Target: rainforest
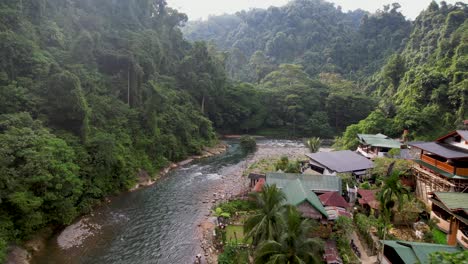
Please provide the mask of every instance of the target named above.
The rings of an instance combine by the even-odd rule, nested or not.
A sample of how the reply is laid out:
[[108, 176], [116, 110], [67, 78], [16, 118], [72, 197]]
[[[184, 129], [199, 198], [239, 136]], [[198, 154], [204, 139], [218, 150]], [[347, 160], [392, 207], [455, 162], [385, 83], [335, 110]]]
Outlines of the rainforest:
[[462, 125], [468, 118], [468, 5], [461, 2], [450, 4], [432, 2], [413, 22], [402, 15], [399, 4], [386, 5], [374, 13], [361, 10], [343, 12], [340, 7], [322, 0], [294, 0], [282, 7], [244, 11], [229, 15], [213, 16], [204, 21], [188, 21], [188, 17], [161, 0], [1, 0], [0, 5], [0, 263], [4, 260], [7, 246], [12, 243], [20, 243], [46, 226], [65, 227], [79, 216], [88, 213], [106, 197], [131, 189], [141, 173], [155, 177], [160, 170], [170, 164], [201, 153], [205, 147], [216, 144], [220, 134], [251, 134], [285, 138], [317, 137], [335, 139], [335, 148], [350, 149], [357, 144], [356, 133], [383, 133], [396, 138], [409, 129], [411, 140], [432, 139]]

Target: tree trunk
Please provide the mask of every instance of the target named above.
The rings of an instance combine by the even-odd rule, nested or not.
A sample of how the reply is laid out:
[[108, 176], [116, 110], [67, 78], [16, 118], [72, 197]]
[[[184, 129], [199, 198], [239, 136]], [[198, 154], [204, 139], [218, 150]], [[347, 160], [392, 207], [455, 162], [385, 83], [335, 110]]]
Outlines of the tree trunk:
[[205, 96], [203, 96], [201, 106], [201, 111], [204, 115], [205, 101]]

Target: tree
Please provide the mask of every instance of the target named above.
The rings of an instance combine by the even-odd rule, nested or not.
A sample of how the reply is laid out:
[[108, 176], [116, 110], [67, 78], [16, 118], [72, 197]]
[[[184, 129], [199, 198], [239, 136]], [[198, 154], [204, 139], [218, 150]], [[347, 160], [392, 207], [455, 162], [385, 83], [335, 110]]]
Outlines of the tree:
[[274, 240], [278, 239], [281, 233], [280, 230], [283, 223], [282, 213], [283, 209], [282, 205], [286, 198], [284, 193], [274, 185], [265, 185], [260, 193], [253, 193], [252, 196], [256, 203], [259, 209], [256, 213], [247, 219], [244, 226], [244, 232], [246, 233], [246, 237], [252, 238], [252, 245], [256, 246], [260, 243], [267, 240]]
[[250, 136], [242, 136], [240, 140], [240, 145], [242, 149], [245, 153], [255, 152], [255, 151], [257, 147], [255, 138]]
[[389, 177], [384, 180], [384, 183], [377, 197], [380, 203], [381, 210], [383, 223], [385, 227], [390, 223], [392, 216], [392, 211], [395, 206], [395, 202], [397, 202], [398, 208], [401, 209], [403, 205], [404, 198], [410, 199], [409, 198], [410, 189], [402, 184], [400, 178], [401, 173], [398, 171], [393, 171]]
[[313, 229], [315, 224], [309, 219], [302, 219], [301, 215], [294, 206], [286, 206], [284, 213], [284, 225], [280, 235], [277, 240], [268, 240], [260, 243], [254, 254], [255, 258], [254, 263], [259, 264], [264, 263], [287, 264], [317, 263], [321, 263], [320, 255], [319, 253], [323, 247], [323, 243], [320, 238], [311, 238], [310, 234]]

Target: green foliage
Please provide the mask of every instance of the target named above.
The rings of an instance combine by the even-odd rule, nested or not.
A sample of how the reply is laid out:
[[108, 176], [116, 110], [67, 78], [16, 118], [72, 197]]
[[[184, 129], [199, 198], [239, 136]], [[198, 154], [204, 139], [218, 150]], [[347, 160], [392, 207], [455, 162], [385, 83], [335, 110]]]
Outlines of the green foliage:
[[351, 247], [349, 238], [345, 237], [338, 237], [336, 240], [338, 251], [343, 261], [343, 263], [348, 264], [357, 264], [361, 263], [360, 259], [357, 258]]
[[349, 240], [349, 238], [354, 231], [355, 227], [352, 219], [348, 217], [340, 216], [336, 219], [334, 226], [333, 227], [334, 231], [334, 235], [338, 238], [339, 237]]
[[300, 173], [300, 165], [298, 161], [289, 161], [289, 159], [287, 156], [283, 156], [276, 162], [275, 166], [275, 170], [278, 171], [280, 170], [286, 173]]
[[231, 201], [230, 201], [219, 204], [219, 208], [224, 212], [231, 214], [229, 215], [233, 215], [237, 212], [242, 211], [248, 211], [256, 209], [256, 206], [254, 202], [247, 200], [233, 200]]
[[379, 224], [376, 218], [372, 215], [368, 217], [363, 214], [359, 213], [354, 216], [354, 221], [356, 225], [356, 228], [359, 233], [360, 237], [362, 237], [366, 243], [368, 247], [369, 248], [374, 252], [376, 252], [376, 250], [370, 231], [372, 228], [376, 228], [380, 225]]
[[311, 153], [313, 153], [318, 152], [321, 146], [322, 142], [322, 140], [321, 139], [317, 137], [314, 137], [307, 140], [307, 145]]
[[224, 246], [224, 251], [218, 257], [218, 264], [241, 264], [248, 263], [249, 260], [248, 255], [248, 250], [245, 248], [240, 247], [234, 244], [228, 244]]
[[221, 209], [223, 208], [217, 207], [214, 212], [214, 216], [219, 217], [230, 218], [231, 216], [231, 214], [227, 212], [225, 212]]
[[183, 30], [185, 35], [192, 40], [209, 40], [228, 53], [226, 64], [230, 77], [243, 81], [256, 82], [272, 71], [279, 65], [283, 63], [300, 63], [309, 75], [315, 76], [323, 72], [332, 72], [351, 76], [355, 78], [376, 72], [387, 57], [403, 46], [405, 38], [409, 36], [411, 25], [398, 10], [399, 6], [372, 14], [359, 10], [343, 13], [340, 8], [330, 3], [322, 1], [305, 1], [295, 0], [282, 7], [275, 7], [264, 10], [260, 9], [240, 12], [234, 15], [226, 15], [210, 17], [207, 21], [199, 21], [189, 22]]
[[246, 234], [246, 238], [252, 238], [252, 245], [256, 246], [260, 243], [267, 240], [274, 240], [278, 239], [281, 233], [281, 229], [283, 222], [283, 217], [282, 215], [283, 209], [282, 205], [285, 200], [285, 194], [274, 185], [271, 186], [265, 185], [260, 193], [253, 193], [251, 194], [259, 210], [247, 219], [244, 226], [244, 233]]
[[224, 102], [219, 98], [228, 87], [224, 72], [205, 44], [199, 43], [192, 44], [185, 41], [178, 27], [187, 20], [186, 16], [167, 6], [165, 1], [117, 1], [105, 0], [73, 5], [55, 0], [23, 1], [19, 5], [9, 1], [0, 4], [0, 170], [0, 257], [4, 251], [4, 244], [25, 238], [46, 225], [60, 226], [68, 224], [81, 213], [87, 212], [105, 196], [129, 189], [135, 185], [137, 173], [142, 169], [152, 176], [171, 161], [179, 161], [190, 155], [199, 154], [204, 146], [214, 143], [215, 135], [212, 123]]
[[463, 251], [458, 252], [454, 253], [442, 252], [437, 252], [431, 253], [430, 258], [430, 263], [433, 264], [439, 264], [437, 263], [444, 264], [449, 264], [466, 263], [468, 260], [468, 251]]
[[409, 172], [412, 165], [412, 162], [407, 160], [399, 159], [387, 158], [383, 157], [379, 157], [374, 159], [374, 167], [372, 170], [372, 174], [377, 178], [382, 178], [388, 175], [390, 165], [393, 164], [393, 168], [392, 171], [398, 171], [402, 173], [404, 175], [408, 173]]
[[430, 233], [432, 234], [432, 240], [431, 242], [438, 244], [447, 244], [447, 235], [443, 232], [436, 228], [433, 228]]
[[255, 151], [257, 147], [255, 138], [250, 136], [242, 136], [240, 139], [240, 145], [243, 151], [247, 153], [255, 152]]
[[320, 253], [323, 248], [323, 243], [320, 238], [310, 238], [310, 233], [314, 228], [314, 224], [311, 220], [302, 218], [299, 211], [293, 206], [286, 206], [284, 213], [284, 224], [282, 227], [282, 231], [276, 240], [266, 240], [259, 244], [254, 253], [254, 263], [258, 264], [265, 263], [289, 263], [293, 264], [308, 263], [321, 263]]

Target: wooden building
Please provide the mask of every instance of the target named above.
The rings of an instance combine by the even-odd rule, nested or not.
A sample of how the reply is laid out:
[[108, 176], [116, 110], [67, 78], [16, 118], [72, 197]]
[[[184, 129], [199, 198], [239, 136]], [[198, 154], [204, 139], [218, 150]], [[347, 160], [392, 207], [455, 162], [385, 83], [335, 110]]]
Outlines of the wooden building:
[[374, 166], [372, 161], [354, 152], [347, 150], [342, 151], [322, 152], [307, 154], [306, 155], [309, 159], [309, 164], [310, 168], [318, 173], [325, 175], [335, 175], [338, 173], [349, 173], [353, 175], [358, 179], [364, 179], [370, 177], [371, 170]]
[[438, 244], [427, 243], [411, 242], [407, 241], [387, 240], [381, 240], [383, 247], [383, 254], [380, 252], [379, 257], [380, 263], [385, 264], [413, 264], [417, 263], [424, 264], [431, 264], [430, 255], [435, 252], [441, 252], [454, 253], [462, 251], [462, 249], [458, 247]]
[[428, 193], [433, 192], [468, 192], [468, 130], [457, 130], [446, 135], [438, 139], [434, 142], [417, 142], [409, 143], [413, 152], [418, 151], [417, 156], [414, 160], [412, 171], [416, 181], [416, 196], [430, 206]]
[[399, 149], [404, 148], [405, 145], [396, 140], [390, 138], [385, 135], [379, 133], [374, 135], [372, 134], [357, 134], [358, 139], [359, 141], [359, 145], [356, 151], [357, 152], [367, 158], [372, 159], [379, 157], [384, 157], [388, 156], [388, 152], [392, 149]]
[[431, 199], [432, 203], [431, 219], [437, 221], [437, 227], [442, 231], [447, 234], [447, 244], [454, 246], [458, 244], [468, 250], [468, 193], [440, 192], [434, 192]]

